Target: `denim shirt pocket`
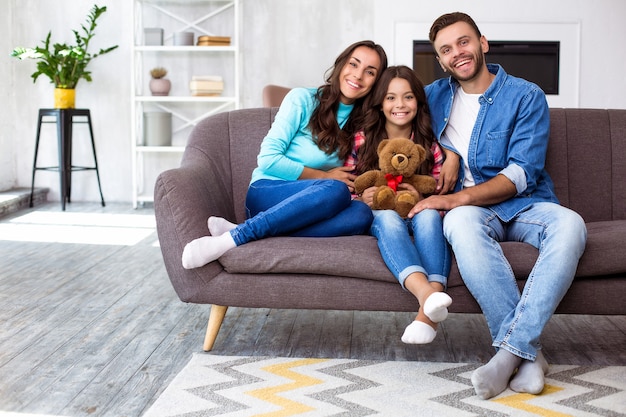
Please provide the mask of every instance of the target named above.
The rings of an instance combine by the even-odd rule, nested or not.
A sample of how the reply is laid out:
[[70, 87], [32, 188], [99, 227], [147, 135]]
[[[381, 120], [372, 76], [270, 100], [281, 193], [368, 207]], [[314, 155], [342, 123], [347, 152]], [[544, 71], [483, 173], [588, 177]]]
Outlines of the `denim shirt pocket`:
[[510, 139], [512, 132], [511, 128], [506, 130], [500, 131], [488, 132], [486, 136], [487, 137], [485, 153], [487, 161], [487, 165], [501, 169], [507, 166], [508, 162], [508, 150]]

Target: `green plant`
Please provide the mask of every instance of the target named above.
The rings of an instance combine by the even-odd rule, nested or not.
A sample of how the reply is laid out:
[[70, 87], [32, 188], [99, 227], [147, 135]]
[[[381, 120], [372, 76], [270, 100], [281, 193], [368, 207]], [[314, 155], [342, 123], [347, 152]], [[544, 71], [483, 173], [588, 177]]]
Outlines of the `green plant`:
[[17, 47], [12, 51], [11, 56], [24, 60], [26, 58], [38, 60], [37, 69], [31, 76], [35, 83], [40, 75], [47, 76], [56, 88], [74, 89], [80, 79], [84, 79], [88, 82], [92, 81], [91, 74], [86, 68], [92, 59], [116, 49], [118, 45], [103, 49], [94, 54], [88, 52], [89, 43], [95, 34], [96, 21], [106, 10], [106, 6], [102, 7], [94, 5], [87, 18], [87, 26], [81, 24], [82, 34], [73, 29], [76, 45], [71, 45], [55, 43], [50, 50], [51, 30], [47, 35], [42, 47], [29, 48]]
[[157, 79], [163, 78], [167, 73], [167, 69], [161, 67], [157, 67], [152, 69], [151, 68], [150, 73], [152, 78]]

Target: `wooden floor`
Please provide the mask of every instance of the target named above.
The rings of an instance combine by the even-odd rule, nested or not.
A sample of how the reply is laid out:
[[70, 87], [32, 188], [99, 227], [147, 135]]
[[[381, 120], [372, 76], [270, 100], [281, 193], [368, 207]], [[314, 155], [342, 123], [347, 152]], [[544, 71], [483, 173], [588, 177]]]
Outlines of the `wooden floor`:
[[[127, 205], [70, 204], [65, 212], [61, 212], [59, 203], [47, 204], [0, 219], [0, 412], [4, 411], [71, 416], [141, 416], [195, 352], [201, 352], [209, 306], [184, 304], [178, 300], [166, 276], [154, 228], [153, 211], [149, 208], [134, 210]], [[485, 362], [492, 354], [485, 322], [481, 315], [452, 315], [442, 324], [434, 343], [420, 347], [403, 345], [399, 339], [404, 328], [414, 317], [407, 313], [249, 309], [230, 308], [212, 353], [222, 355], [260, 355], [458, 362]], [[605, 364], [626, 365], [626, 316], [572, 316], [560, 315], [552, 318], [543, 338], [545, 356], [554, 364]]]

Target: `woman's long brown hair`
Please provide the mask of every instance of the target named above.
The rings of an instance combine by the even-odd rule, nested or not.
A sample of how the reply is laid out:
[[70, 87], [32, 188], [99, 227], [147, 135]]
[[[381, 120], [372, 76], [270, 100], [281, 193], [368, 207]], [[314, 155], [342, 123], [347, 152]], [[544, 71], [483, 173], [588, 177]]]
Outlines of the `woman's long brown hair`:
[[363, 104], [366, 96], [355, 101], [353, 110], [342, 130], [339, 126], [336, 117], [341, 98], [340, 81], [340, 73], [352, 56], [354, 50], [362, 46], [370, 48], [377, 52], [380, 58], [380, 68], [377, 75], [376, 83], [387, 66], [387, 57], [383, 48], [372, 41], [367, 40], [354, 43], [347, 48], [337, 57], [333, 66], [327, 72], [325, 83], [317, 89], [317, 99], [319, 103], [312, 115], [309, 126], [314, 139], [320, 149], [329, 154], [337, 151], [339, 158], [343, 160], [349, 155], [352, 149], [354, 127], [353, 120], [361, 119]]
[[429, 175], [434, 164], [434, 157], [431, 151], [431, 146], [436, 140], [431, 125], [431, 118], [423, 83], [412, 69], [406, 66], [392, 66], [385, 70], [364, 103], [360, 129], [364, 131], [366, 140], [359, 150], [356, 171], [362, 173], [369, 170], [378, 169], [378, 160], [377, 149], [380, 142], [387, 137], [385, 126], [386, 120], [382, 112], [382, 104], [386, 96], [390, 82], [395, 78], [406, 79], [418, 103], [417, 115], [413, 120], [413, 140], [424, 147], [427, 152], [426, 162], [421, 165], [418, 174]]

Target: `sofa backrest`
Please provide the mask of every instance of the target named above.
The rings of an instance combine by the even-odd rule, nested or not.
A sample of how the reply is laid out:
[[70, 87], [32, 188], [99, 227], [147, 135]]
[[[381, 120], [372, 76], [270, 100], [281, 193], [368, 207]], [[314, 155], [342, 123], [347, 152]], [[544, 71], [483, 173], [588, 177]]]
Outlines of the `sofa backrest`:
[[[574, 109], [551, 109], [551, 135], [546, 166], [555, 184], [556, 192], [562, 204], [580, 213], [587, 222], [609, 220], [626, 219], [626, 110]], [[232, 111], [211, 116], [200, 123], [193, 131], [183, 158], [183, 164], [198, 157], [204, 158], [205, 162], [211, 164], [217, 178], [224, 183], [237, 222], [245, 221], [245, 198], [252, 171], [257, 166], [256, 159], [262, 141], [269, 129], [278, 108], [254, 108]]]
[[555, 183], [556, 192], [562, 204], [578, 212], [587, 222], [626, 219], [626, 110], [582, 109], [551, 109], [551, 127], [549, 147], [547, 157], [546, 168]]

